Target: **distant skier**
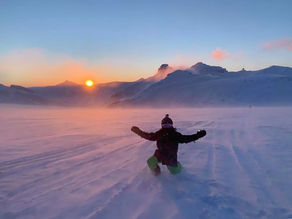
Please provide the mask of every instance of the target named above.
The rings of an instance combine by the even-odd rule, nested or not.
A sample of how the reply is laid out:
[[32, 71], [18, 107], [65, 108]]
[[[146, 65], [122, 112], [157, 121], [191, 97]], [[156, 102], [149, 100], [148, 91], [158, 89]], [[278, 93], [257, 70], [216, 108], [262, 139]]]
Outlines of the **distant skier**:
[[166, 165], [171, 174], [175, 174], [180, 173], [182, 168], [181, 164], [177, 160], [178, 143], [188, 143], [196, 140], [206, 135], [206, 130], [198, 130], [196, 134], [190, 135], [183, 135], [177, 131], [173, 126], [173, 122], [167, 113], [166, 116], [162, 119], [161, 124], [162, 128], [154, 133], [150, 133], [144, 132], [134, 125], [130, 130], [143, 138], [152, 141], [157, 141], [157, 149], [154, 154], [154, 155], [150, 157], [147, 161], [148, 166], [152, 171], [154, 175], [160, 174], [160, 168], [158, 163], [162, 163], [162, 165]]

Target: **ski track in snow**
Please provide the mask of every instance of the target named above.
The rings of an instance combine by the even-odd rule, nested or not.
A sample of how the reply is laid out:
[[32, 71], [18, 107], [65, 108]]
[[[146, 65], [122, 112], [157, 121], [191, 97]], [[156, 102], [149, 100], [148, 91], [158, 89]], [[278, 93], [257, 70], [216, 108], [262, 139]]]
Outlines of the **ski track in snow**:
[[[292, 108], [237, 108], [181, 109], [143, 109], [122, 110], [40, 107], [0, 105], [0, 218], [85, 218], [89, 219], [102, 218], [185, 218], [292, 218]], [[169, 113], [179, 131], [185, 134], [192, 134], [198, 129], [207, 129], [207, 136], [194, 143], [180, 144], [178, 157], [183, 166], [183, 171], [179, 175], [173, 176], [169, 174], [166, 167], [162, 165], [162, 174], [155, 178], [146, 167], [146, 159], [151, 156], [155, 149], [155, 142], [146, 141], [130, 132], [130, 126], [135, 125], [146, 131], [156, 131], [159, 127], [161, 119], [165, 113]]]

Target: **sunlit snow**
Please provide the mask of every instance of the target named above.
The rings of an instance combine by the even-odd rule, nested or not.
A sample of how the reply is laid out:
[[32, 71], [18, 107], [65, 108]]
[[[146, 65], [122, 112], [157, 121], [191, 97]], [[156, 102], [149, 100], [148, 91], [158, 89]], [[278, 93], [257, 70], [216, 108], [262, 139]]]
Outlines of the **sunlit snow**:
[[[0, 105], [0, 218], [165, 218], [292, 218], [292, 108], [247, 108], [149, 109], [131, 109], [66, 108], [34, 106]], [[199, 129], [207, 129], [207, 136], [194, 143], [180, 144], [178, 158], [184, 167], [182, 173], [173, 177], [163, 165], [161, 176], [156, 177], [151, 174], [146, 165], [146, 161], [155, 151], [155, 142], [144, 140], [130, 131], [131, 126], [135, 125], [148, 132], [159, 129], [161, 120], [166, 113], [170, 114], [178, 131], [184, 134], [193, 134]]]

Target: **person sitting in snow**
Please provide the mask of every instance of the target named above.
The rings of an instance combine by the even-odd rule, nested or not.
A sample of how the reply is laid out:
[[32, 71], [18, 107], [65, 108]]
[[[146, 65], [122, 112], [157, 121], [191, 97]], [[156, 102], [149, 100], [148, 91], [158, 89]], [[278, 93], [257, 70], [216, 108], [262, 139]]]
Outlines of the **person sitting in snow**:
[[154, 175], [160, 174], [160, 168], [158, 163], [162, 163], [162, 165], [166, 165], [171, 174], [175, 174], [180, 173], [182, 168], [181, 164], [177, 160], [178, 143], [188, 143], [196, 140], [205, 136], [207, 131], [203, 130], [198, 130], [196, 134], [190, 135], [183, 135], [177, 131], [173, 126], [173, 122], [167, 113], [166, 116], [162, 119], [161, 124], [162, 128], [154, 133], [148, 133], [141, 130], [138, 127], [134, 126], [130, 129], [135, 133], [141, 137], [151, 141], [157, 141], [157, 149], [154, 154], [154, 155], [150, 157], [147, 161], [148, 167], [150, 168]]

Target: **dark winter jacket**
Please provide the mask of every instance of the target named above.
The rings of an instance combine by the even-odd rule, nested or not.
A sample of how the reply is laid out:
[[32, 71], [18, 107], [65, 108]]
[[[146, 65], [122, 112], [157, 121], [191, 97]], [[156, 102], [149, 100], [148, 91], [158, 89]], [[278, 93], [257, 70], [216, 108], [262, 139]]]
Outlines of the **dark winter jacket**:
[[161, 162], [166, 165], [177, 166], [177, 158], [178, 144], [181, 143], [188, 143], [196, 140], [205, 135], [206, 133], [207, 132], [203, 131], [205, 133], [199, 133], [191, 135], [182, 135], [181, 133], [177, 132], [175, 128], [163, 128], [154, 133], [148, 133], [141, 130], [140, 129], [134, 130], [134, 132], [143, 138], [153, 141], [157, 141], [157, 149], [154, 154], [157, 158], [159, 162]]

